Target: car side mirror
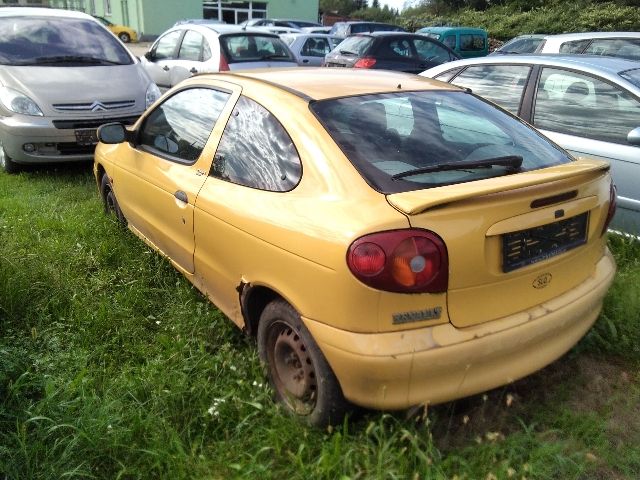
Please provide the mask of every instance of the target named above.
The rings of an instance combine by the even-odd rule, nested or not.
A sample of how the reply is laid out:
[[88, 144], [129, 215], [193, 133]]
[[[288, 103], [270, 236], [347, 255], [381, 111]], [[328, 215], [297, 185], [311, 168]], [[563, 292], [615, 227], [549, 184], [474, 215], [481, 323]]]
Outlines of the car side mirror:
[[153, 51], [149, 51], [145, 53], [144, 56], [148, 61], [154, 61], [155, 59], [155, 55]]
[[123, 124], [119, 123], [110, 123], [102, 125], [98, 128], [97, 133], [98, 138], [100, 142], [107, 144], [117, 144], [125, 142], [127, 139], [127, 132]]
[[627, 139], [628, 143], [635, 146], [640, 146], [640, 127], [637, 127], [629, 132]]

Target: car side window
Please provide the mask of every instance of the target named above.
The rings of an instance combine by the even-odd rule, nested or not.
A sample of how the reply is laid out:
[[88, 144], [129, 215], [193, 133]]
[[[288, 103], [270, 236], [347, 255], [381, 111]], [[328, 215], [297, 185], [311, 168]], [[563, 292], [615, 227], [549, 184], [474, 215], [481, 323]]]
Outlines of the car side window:
[[640, 61], [640, 39], [595, 39], [583, 53], [587, 54], [622, 57]]
[[153, 110], [145, 120], [140, 132], [139, 143], [143, 150], [180, 163], [192, 164], [198, 159], [220, 114], [230, 95], [228, 93], [204, 88], [193, 88], [180, 91], [167, 99]]
[[290, 137], [281, 124], [270, 112], [256, 102], [241, 95], [223, 133], [211, 170], [210, 175], [217, 178], [248, 187], [275, 192], [283, 192], [291, 190], [297, 185], [301, 177], [302, 167], [298, 153]]
[[452, 59], [448, 51], [433, 41], [418, 39], [414, 39], [413, 43], [420, 59], [426, 61], [442, 63], [448, 62]]
[[496, 103], [514, 114], [518, 113], [525, 85], [531, 69], [529, 65], [475, 65], [467, 68], [453, 80], [453, 84], [469, 88], [475, 93]]
[[332, 50], [327, 39], [322, 37], [318, 37], [316, 38], [308, 38], [305, 42], [300, 53], [304, 56], [323, 57]]
[[482, 35], [476, 34], [460, 34], [460, 50], [465, 51], [483, 51], [485, 48], [485, 39]]
[[180, 48], [178, 58], [182, 60], [195, 61], [200, 61], [202, 48], [203, 36], [199, 33], [188, 29], [184, 36]]
[[447, 46], [452, 49], [456, 49], [456, 39], [455, 35], [446, 35], [441, 41]]
[[380, 56], [388, 58], [392, 58], [403, 57], [408, 58], [414, 56], [409, 40], [404, 38], [399, 39], [389, 39], [384, 41], [381, 46], [379, 52]]
[[161, 60], [174, 58], [176, 49], [181, 36], [183, 32], [179, 30], [168, 33], [162, 37], [161, 37], [156, 45], [154, 54], [155, 60]]
[[630, 131], [640, 126], [640, 102], [628, 92], [595, 77], [574, 72], [551, 68], [544, 68], [537, 88], [533, 124], [539, 128], [561, 133], [621, 144], [627, 144], [627, 136]]
[[582, 40], [576, 40], [564, 42], [560, 45], [559, 50], [560, 53], [573, 54], [580, 54], [589, 43], [591, 39], [584, 39]]

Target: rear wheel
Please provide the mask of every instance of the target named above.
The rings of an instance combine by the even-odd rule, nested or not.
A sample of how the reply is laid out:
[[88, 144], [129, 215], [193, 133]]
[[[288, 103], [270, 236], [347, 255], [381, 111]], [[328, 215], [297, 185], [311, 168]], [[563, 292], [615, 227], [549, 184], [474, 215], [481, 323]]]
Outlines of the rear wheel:
[[327, 361], [293, 307], [282, 300], [276, 300], [267, 305], [260, 318], [258, 329], [258, 347], [261, 360], [265, 363], [270, 383], [274, 389], [276, 400], [283, 404], [289, 413], [298, 416], [311, 425], [322, 426], [341, 422], [348, 408], [348, 404], [343, 395], [339, 384]]
[[121, 32], [118, 36], [120, 40], [124, 43], [129, 43], [131, 39], [129, 34], [125, 32]]
[[0, 143], [0, 169], [9, 174], [17, 173], [21, 170], [20, 165], [12, 160], [6, 153], [2, 145]]
[[120, 208], [118, 203], [110, 181], [107, 174], [104, 173], [101, 180], [101, 186], [100, 190], [103, 201], [105, 213], [108, 214], [113, 213], [121, 224], [126, 225], [127, 222]]

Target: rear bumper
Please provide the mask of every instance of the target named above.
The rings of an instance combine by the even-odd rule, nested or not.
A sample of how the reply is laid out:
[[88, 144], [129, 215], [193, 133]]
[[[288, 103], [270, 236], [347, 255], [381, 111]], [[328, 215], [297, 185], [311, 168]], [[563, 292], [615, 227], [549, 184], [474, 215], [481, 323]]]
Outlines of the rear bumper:
[[377, 334], [360, 334], [341, 330], [304, 318], [305, 323], [319, 345], [338, 378], [346, 398], [358, 405], [379, 409], [400, 409], [419, 404], [434, 404], [467, 396], [512, 382], [538, 370], [561, 356], [579, 341], [594, 323], [600, 312], [603, 299], [614, 278], [616, 264], [608, 251], [598, 263], [592, 276], [580, 285], [566, 293], [534, 308], [477, 326], [460, 329], [448, 324], [408, 331]]

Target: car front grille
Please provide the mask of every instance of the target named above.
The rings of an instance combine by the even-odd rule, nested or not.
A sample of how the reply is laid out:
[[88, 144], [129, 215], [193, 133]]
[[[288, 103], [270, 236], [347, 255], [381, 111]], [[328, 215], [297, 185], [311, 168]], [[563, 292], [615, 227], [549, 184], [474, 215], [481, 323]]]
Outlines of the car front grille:
[[505, 234], [502, 238], [503, 250], [503, 271], [508, 272], [547, 259], [565, 252], [585, 243], [588, 223], [588, 212], [549, 224], [533, 228]]
[[130, 108], [135, 106], [135, 100], [123, 100], [119, 101], [115, 101], [105, 102], [95, 101], [91, 103], [80, 103], [53, 104], [53, 108], [58, 111], [65, 112], [91, 112], [112, 111], [114, 110]]
[[128, 116], [126, 117], [106, 118], [91, 120], [84, 119], [78, 120], [54, 120], [52, 124], [56, 127], [54, 128], [63, 129], [97, 128], [106, 123], [118, 122], [127, 125], [133, 124], [140, 116]]

